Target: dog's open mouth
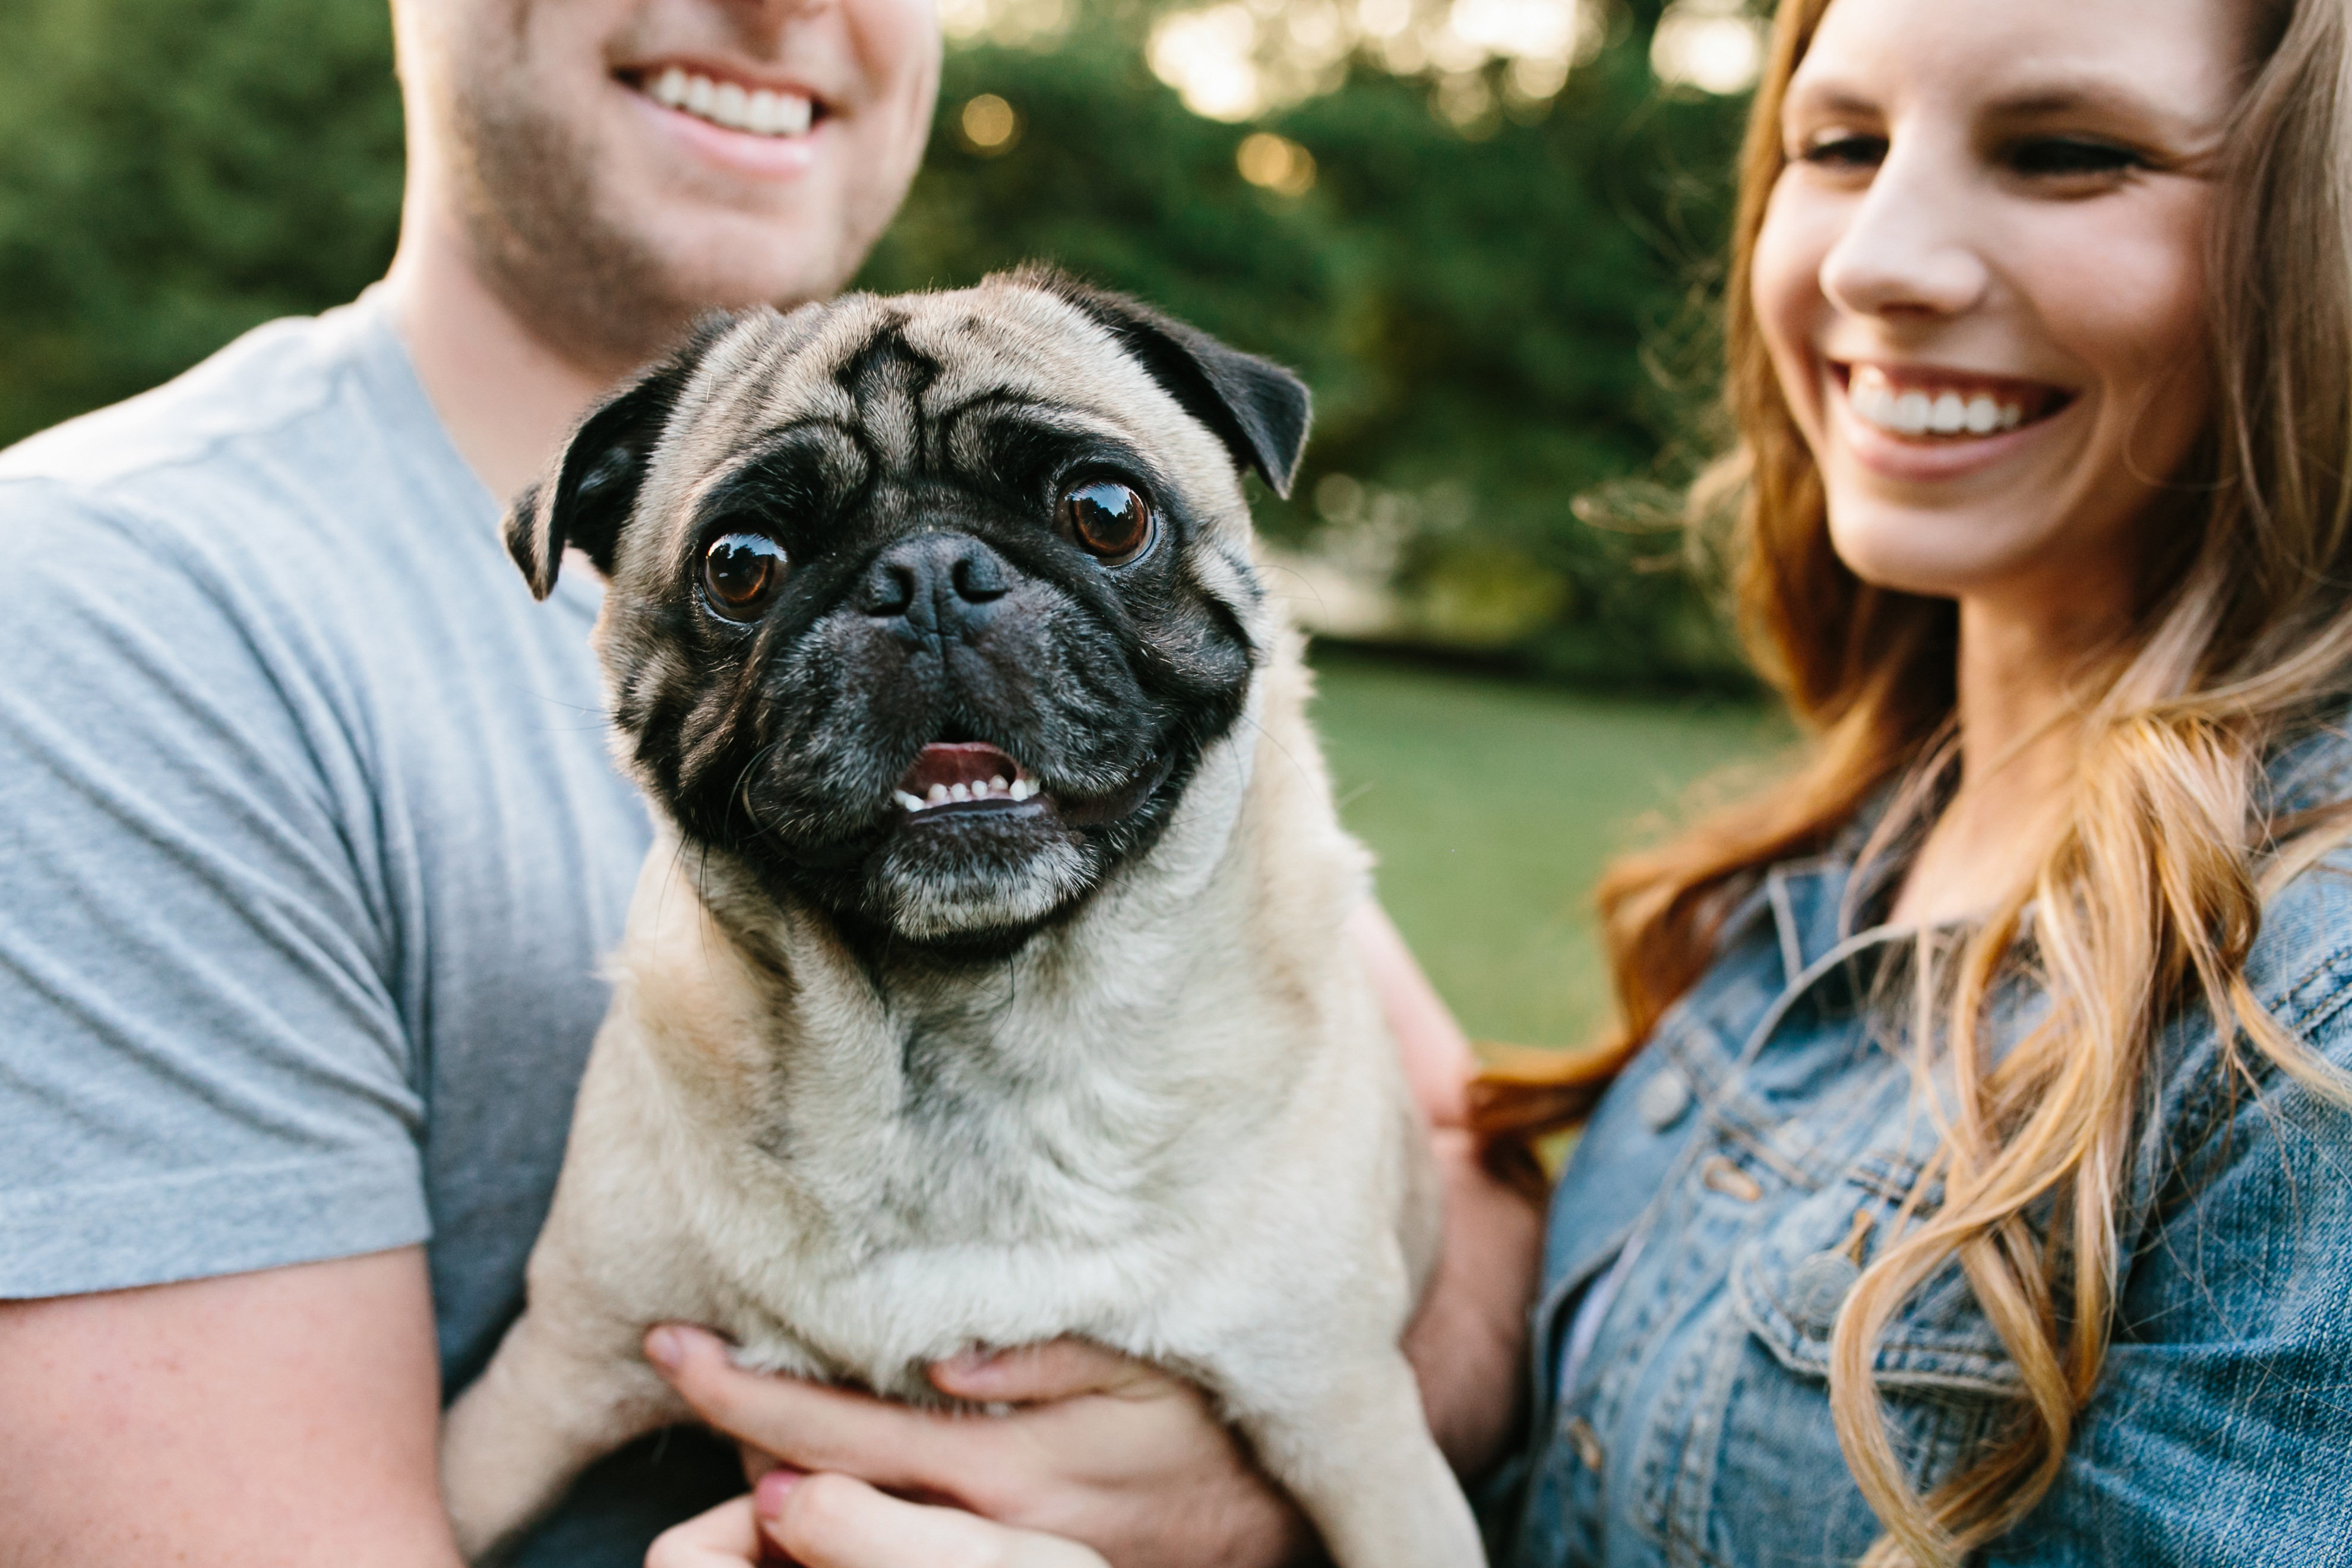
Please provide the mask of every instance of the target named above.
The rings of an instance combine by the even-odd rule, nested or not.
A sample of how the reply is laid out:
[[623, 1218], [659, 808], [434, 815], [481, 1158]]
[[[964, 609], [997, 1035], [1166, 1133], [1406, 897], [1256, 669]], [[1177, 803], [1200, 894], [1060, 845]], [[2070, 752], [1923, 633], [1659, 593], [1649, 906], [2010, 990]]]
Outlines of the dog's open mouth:
[[895, 787], [893, 799], [908, 816], [974, 808], [1002, 811], [1041, 797], [1043, 789], [1026, 770], [1000, 749], [983, 742], [934, 742], [924, 747], [910, 768]]

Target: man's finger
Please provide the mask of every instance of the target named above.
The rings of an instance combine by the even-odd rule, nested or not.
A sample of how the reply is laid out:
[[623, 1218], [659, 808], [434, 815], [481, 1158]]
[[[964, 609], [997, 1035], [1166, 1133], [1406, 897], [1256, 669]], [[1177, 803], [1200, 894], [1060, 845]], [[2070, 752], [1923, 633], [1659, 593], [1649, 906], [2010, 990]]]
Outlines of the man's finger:
[[1086, 1547], [1056, 1538], [1011, 1530], [955, 1509], [913, 1504], [888, 1496], [847, 1476], [828, 1473], [785, 1482], [780, 1476], [764, 1482], [759, 1493], [762, 1525], [772, 1540], [805, 1568], [1107, 1568], [1103, 1559]]
[[787, 1377], [744, 1371], [732, 1363], [724, 1342], [700, 1329], [676, 1324], [660, 1326], [647, 1335], [646, 1356], [709, 1425], [802, 1470], [837, 1470], [893, 1489], [964, 1495], [967, 1485], [1003, 1468], [1002, 1445], [991, 1441], [986, 1419], [917, 1410], [864, 1394]]
[[745, 1495], [663, 1532], [654, 1542], [646, 1556], [646, 1568], [741, 1568], [762, 1561], [760, 1526], [754, 1516], [752, 1499]]
[[989, 1354], [977, 1352], [934, 1363], [929, 1371], [933, 1384], [948, 1396], [976, 1402], [1015, 1404], [1043, 1403], [1089, 1394], [1129, 1395], [1173, 1391], [1175, 1381], [1158, 1369], [1089, 1342], [1072, 1338]]

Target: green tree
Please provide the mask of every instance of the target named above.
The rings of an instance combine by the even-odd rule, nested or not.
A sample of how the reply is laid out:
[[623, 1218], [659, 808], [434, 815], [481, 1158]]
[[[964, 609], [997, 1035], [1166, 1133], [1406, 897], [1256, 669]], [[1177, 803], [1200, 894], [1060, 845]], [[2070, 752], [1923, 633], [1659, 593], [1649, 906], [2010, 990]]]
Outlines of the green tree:
[[401, 122], [383, 0], [16, 0], [0, 10], [0, 442], [155, 384], [259, 321], [344, 300], [384, 269], [395, 238], [402, 167]]
[[[931, 155], [904, 214], [861, 279], [879, 289], [959, 285], [1026, 257], [1041, 257], [1156, 301], [1231, 341], [1293, 363], [1316, 389], [1319, 416], [1305, 473], [1290, 504], [1264, 504], [1260, 521], [1278, 538], [1303, 543], [1332, 531], [1385, 532], [1409, 605], [1433, 641], [1471, 643], [1549, 674], [1602, 682], [1738, 682], [1737, 659], [1679, 559], [1673, 531], [1594, 526], [1575, 515], [1577, 499], [1628, 477], [1674, 481], [1696, 448], [1706, 374], [1661, 375], [1660, 366], [1705, 360], [1707, 268], [1720, 248], [1740, 103], [1662, 92], [1647, 67], [1649, 17], [1619, 14], [1616, 35], [1547, 106], [1455, 128], [1423, 83], [1359, 66], [1342, 86], [1264, 122], [1308, 151], [1317, 172], [1312, 187], [1288, 197], [1252, 186], [1236, 167], [1239, 143], [1259, 125], [1223, 125], [1192, 115], [1142, 65], [1142, 11], [1093, 13], [1055, 49], [972, 47], [950, 57]], [[977, 148], [962, 132], [960, 107], [983, 92], [1006, 100], [1019, 117], [1011, 144]]]
[[[1589, 682], [1737, 681], [1737, 665], [1666, 532], [1595, 528], [1574, 515], [1576, 498], [1626, 477], [1676, 479], [1700, 403], [1655, 366], [1704, 360], [1704, 268], [1719, 248], [1738, 103], [1661, 91], [1647, 65], [1656, 0], [1611, 0], [1609, 37], [1548, 103], [1507, 106], [1496, 65], [1479, 114], [1447, 116], [1432, 84], [1358, 64], [1338, 87], [1252, 126], [1197, 117], [1143, 63], [1152, 8], [1139, 0], [1093, 0], [1051, 49], [974, 47], [951, 49], [929, 166], [860, 280], [882, 289], [955, 285], [1028, 257], [1046, 257], [1299, 367], [1318, 393], [1318, 424], [1301, 487], [1261, 515], [1276, 539], [1390, 559], [1416, 634]], [[258, 321], [346, 300], [383, 271], [395, 238], [401, 169], [399, 110], [383, 0], [18, 0], [0, 11], [0, 442], [158, 383]], [[1276, 132], [1313, 156], [1312, 184], [1282, 195], [1243, 178], [1236, 150], [1257, 129]], [[1015, 132], [983, 150], [964, 132], [962, 107], [983, 93], [1011, 104]]]

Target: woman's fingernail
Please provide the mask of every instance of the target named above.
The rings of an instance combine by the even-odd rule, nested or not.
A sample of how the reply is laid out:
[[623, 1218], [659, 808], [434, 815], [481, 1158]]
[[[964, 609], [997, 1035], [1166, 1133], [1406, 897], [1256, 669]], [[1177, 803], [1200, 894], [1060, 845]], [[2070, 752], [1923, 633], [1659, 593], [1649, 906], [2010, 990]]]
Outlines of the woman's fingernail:
[[666, 1371], [673, 1371], [680, 1365], [686, 1352], [682, 1336], [673, 1328], [660, 1325], [650, 1331], [645, 1341], [645, 1354], [655, 1365]]
[[753, 1490], [755, 1512], [763, 1517], [772, 1518], [781, 1514], [786, 1498], [791, 1490], [803, 1478], [803, 1473], [787, 1467], [778, 1467], [763, 1475]]

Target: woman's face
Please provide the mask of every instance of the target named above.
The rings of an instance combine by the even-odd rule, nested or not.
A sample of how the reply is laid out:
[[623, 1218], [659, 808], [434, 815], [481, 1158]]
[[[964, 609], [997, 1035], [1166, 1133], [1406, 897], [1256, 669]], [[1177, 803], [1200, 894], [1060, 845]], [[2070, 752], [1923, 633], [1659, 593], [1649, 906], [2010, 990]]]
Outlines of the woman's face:
[[2248, 24], [2240, 5], [2201, 0], [1835, 0], [1790, 86], [1782, 124], [1787, 158], [1753, 256], [1752, 293], [1780, 382], [1822, 474], [1834, 548], [1864, 581], [1927, 595], [2023, 601], [2016, 608], [2102, 620], [2124, 608], [2150, 499], [2180, 466], [2210, 412], [2202, 288], [2214, 157], [2242, 84]]

